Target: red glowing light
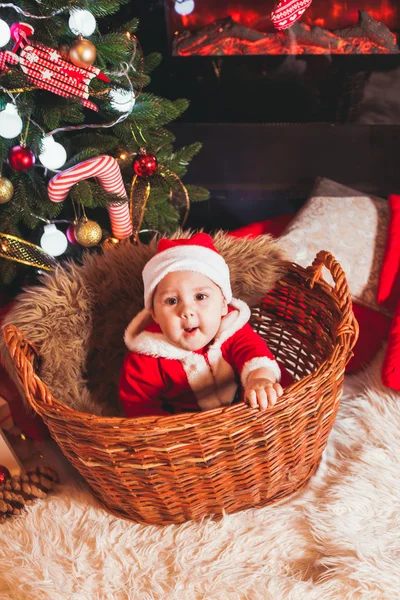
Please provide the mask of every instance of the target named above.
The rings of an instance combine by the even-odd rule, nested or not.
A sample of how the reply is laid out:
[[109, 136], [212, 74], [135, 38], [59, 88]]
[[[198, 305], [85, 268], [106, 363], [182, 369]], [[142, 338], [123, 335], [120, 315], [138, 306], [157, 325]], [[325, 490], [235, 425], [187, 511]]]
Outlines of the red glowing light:
[[[276, 33], [270, 19], [271, 12], [277, 0], [203, 0], [196, 3], [196, 8], [194, 12], [186, 16], [178, 15], [171, 7], [171, 2], [166, 3], [170, 32], [187, 30], [194, 31], [230, 16], [235, 22], [262, 33]], [[396, 0], [334, 0], [330, 2], [326, 0], [313, 0], [312, 4], [305, 12], [299, 21], [304, 25], [319, 27], [330, 32], [337, 30], [353, 27], [358, 23], [359, 11], [367, 11], [374, 20], [381, 22], [393, 32], [400, 31], [400, 2]], [[254, 48], [243, 50], [248, 42], [228, 37], [218, 42], [218, 53], [210, 41], [210, 46], [201, 49], [201, 55], [220, 53], [229, 54], [242, 54], [248, 52], [256, 54], [287, 54], [289, 49], [279, 45], [279, 35], [276, 42], [269, 49], [265, 48], [263, 39], [253, 44]], [[376, 51], [376, 47], [368, 41], [361, 39], [357, 42], [360, 53], [370, 53]], [[334, 49], [335, 53], [349, 53], [348, 45], [340, 45]], [[299, 53], [320, 53], [319, 49], [299, 47]], [[292, 46], [289, 51], [293, 53]]]

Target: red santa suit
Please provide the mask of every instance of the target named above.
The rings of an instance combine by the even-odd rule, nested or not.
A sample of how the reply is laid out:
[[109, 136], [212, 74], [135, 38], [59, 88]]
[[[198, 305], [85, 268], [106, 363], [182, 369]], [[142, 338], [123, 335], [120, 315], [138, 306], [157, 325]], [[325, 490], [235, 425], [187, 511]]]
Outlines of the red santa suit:
[[206, 347], [196, 351], [188, 351], [170, 343], [162, 333], [160, 327], [152, 320], [148, 311], [144, 310], [133, 319], [125, 332], [125, 343], [130, 351], [125, 359], [121, 373], [119, 390], [120, 402], [126, 416], [133, 417], [152, 415], [166, 415], [179, 412], [205, 410], [232, 404], [239, 382], [245, 387], [249, 374], [260, 367], [270, 368], [275, 374], [277, 382], [280, 378], [280, 369], [266, 343], [249, 325], [250, 309], [243, 301], [232, 298], [229, 304], [229, 312], [221, 321], [221, 325], [214, 340]]

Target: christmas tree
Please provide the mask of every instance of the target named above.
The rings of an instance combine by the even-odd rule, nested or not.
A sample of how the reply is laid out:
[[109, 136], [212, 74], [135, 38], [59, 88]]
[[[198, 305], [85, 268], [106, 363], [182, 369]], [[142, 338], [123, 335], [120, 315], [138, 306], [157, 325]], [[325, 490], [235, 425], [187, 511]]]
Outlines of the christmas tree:
[[5, 3], [0, 11], [0, 283], [9, 284], [21, 269], [38, 268], [51, 270], [63, 257], [76, 256], [85, 248], [114, 244], [126, 239], [137, 241], [140, 228], [169, 233], [185, 220], [190, 202], [207, 198], [207, 190], [193, 186], [184, 186], [181, 180], [191, 159], [200, 149], [199, 142], [175, 151], [175, 137], [166, 127], [187, 109], [186, 99], [171, 101], [143, 91], [150, 82], [149, 73], [160, 64], [161, 57], [157, 52], [144, 57], [136, 32], [138, 27], [137, 18], [109, 30], [115, 14], [128, 0], [71, 1], [67, 4], [58, 0], [22, 0], [16, 5]]

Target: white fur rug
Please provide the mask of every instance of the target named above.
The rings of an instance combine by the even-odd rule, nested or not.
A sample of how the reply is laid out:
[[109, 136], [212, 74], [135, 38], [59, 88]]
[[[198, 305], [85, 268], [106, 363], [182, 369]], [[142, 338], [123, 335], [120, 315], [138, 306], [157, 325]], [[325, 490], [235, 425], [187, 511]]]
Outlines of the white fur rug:
[[0, 600], [98, 600], [226, 600], [351, 600], [397, 600], [400, 596], [400, 396], [383, 387], [380, 381], [380, 358], [377, 358], [366, 373], [347, 378], [346, 387], [339, 414], [320, 468], [306, 490], [282, 504], [261, 509], [252, 509], [214, 521], [210, 519], [163, 527], [147, 527], [112, 517], [97, 504], [75, 471], [50, 446], [43, 451], [61, 473], [63, 481], [56, 494], [30, 508], [26, 515], [9, 521], [0, 526]]

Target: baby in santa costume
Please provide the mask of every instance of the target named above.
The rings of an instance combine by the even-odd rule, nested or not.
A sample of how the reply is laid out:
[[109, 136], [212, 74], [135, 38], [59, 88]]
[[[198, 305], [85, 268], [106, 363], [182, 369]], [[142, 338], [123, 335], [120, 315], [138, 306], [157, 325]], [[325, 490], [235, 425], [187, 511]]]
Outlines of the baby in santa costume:
[[280, 369], [266, 343], [249, 325], [250, 309], [244, 302], [232, 297], [228, 265], [216, 249], [210, 236], [200, 232], [189, 239], [160, 240], [157, 253], [144, 267], [143, 272], [145, 308], [131, 322], [125, 332], [124, 340], [129, 350], [122, 368], [119, 388], [120, 402], [126, 416], [168, 415], [181, 412], [205, 410], [232, 404], [240, 382], [243, 390], [243, 399], [252, 407], [264, 410], [273, 405], [283, 392], [280, 383]]

